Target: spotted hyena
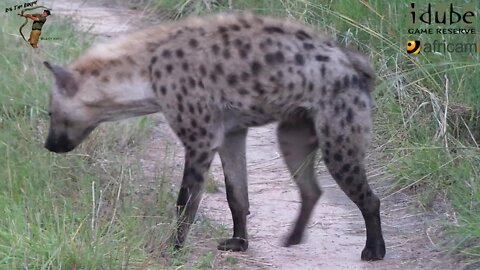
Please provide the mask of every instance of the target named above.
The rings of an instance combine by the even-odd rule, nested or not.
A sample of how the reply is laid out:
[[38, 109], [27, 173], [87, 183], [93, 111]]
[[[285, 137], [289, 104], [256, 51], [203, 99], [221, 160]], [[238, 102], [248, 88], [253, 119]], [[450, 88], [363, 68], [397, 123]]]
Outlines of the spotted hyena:
[[341, 188], [360, 209], [366, 224], [366, 245], [361, 255], [362, 260], [376, 260], [384, 258], [385, 250], [379, 212], [380, 202], [367, 183], [364, 159], [371, 131], [371, 92], [374, 73], [370, 60], [358, 52], [339, 46], [330, 38], [303, 25], [273, 18], [257, 16], [251, 14], [231, 15], [223, 14], [204, 18], [192, 18], [182, 22], [162, 25], [145, 31], [128, 35], [111, 43], [95, 46], [67, 68], [45, 63], [55, 76], [56, 83], [51, 93], [50, 130], [44, 147], [56, 153], [71, 151], [101, 122], [154, 113], [162, 112], [185, 147], [185, 166], [178, 201], [178, 224], [175, 240], [176, 247], [181, 247], [198, 208], [206, 173], [215, 154], [219, 152], [225, 176], [226, 193], [233, 220], [233, 237], [221, 242], [218, 247], [222, 250], [243, 251], [248, 248], [246, 217], [249, 211], [245, 154], [245, 140], [248, 128], [278, 121], [277, 136], [285, 162], [300, 190], [302, 205], [295, 226], [285, 242], [286, 246], [299, 244], [313, 209], [321, 194], [314, 172], [314, 160], [317, 149], [321, 149], [323, 160], [331, 174]]

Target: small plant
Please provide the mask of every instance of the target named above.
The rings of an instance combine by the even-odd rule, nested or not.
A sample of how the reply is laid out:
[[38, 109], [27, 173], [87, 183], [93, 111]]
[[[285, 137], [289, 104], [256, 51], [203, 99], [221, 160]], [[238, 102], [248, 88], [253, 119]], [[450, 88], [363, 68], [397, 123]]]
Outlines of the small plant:
[[214, 193], [219, 192], [219, 189], [218, 184], [215, 180], [211, 174], [210, 172], [209, 175], [208, 175], [205, 187], [205, 192], [208, 193]]
[[214, 269], [215, 255], [215, 253], [211, 251], [208, 251], [197, 259], [195, 263], [192, 265], [194, 269]]

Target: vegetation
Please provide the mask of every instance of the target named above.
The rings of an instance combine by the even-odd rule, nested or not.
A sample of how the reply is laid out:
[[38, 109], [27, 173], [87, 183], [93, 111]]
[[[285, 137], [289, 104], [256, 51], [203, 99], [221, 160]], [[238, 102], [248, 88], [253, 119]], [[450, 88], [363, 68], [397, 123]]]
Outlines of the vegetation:
[[[2, 71], [0, 78], [0, 177], [0, 269], [132, 269], [158, 266], [158, 262], [164, 260], [162, 268], [184, 264], [186, 254], [172, 257], [162, 253], [152, 257], [150, 247], [169, 251], [168, 240], [171, 233], [175, 200], [163, 174], [157, 177], [155, 192], [138, 201], [134, 195], [136, 190], [132, 183], [144, 177], [137, 160], [123, 153], [134, 151], [131, 146], [140, 147], [149, 134], [150, 120], [144, 118], [103, 126], [75, 154], [57, 155], [48, 153], [42, 146], [48, 127], [48, 90], [52, 79], [40, 62], [46, 58], [61, 64], [68, 63], [82, 52], [88, 44], [87, 40], [73, 35], [72, 25], [67, 22], [48, 23], [49, 33], [62, 37], [61, 41], [43, 41], [41, 53], [31, 50], [17, 34], [21, 19], [8, 13], [0, 19], [2, 27], [0, 38], [0, 64]], [[160, 10], [175, 19], [191, 14], [200, 14], [225, 10], [251, 10], [255, 12], [282, 16], [305, 22], [336, 37], [339, 43], [358, 48], [371, 56], [378, 72], [374, 98], [376, 102], [376, 145], [386, 158], [385, 166], [389, 168], [395, 179], [393, 192], [408, 190], [416, 194], [423, 205], [431, 205], [438, 197], [447, 199], [453, 210], [452, 219], [446, 221], [445, 247], [467, 257], [474, 263], [480, 262], [480, 152], [478, 145], [480, 138], [480, 65], [478, 53], [422, 53], [414, 57], [406, 53], [405, 44], [408, 39], [421, 40], [423, 44], [434, 41], [459, 42], [459, 35], [409, 35], [407, 31], [411, 26], [406, 19], [410, 11], [409, 3], [403, 1], [325, 0], [201, 0], [160, 0], [132, 1], [128, 4], [144, 3], [152, 10]], [[205, 253], [191, 268], [210, 268], [214, 253]], [[462, 37], [461, 42], [475, 42], [474, 37]], [[4, 6], [12, 6], [17, 2], [8, 0]], [[461, 7], [467, 1], [454, 0]], [[479, 26], [477, 5], [477, 31]]]
[[[142, 268], [152, 263], [145, 245], [166, 245], [172, 227], [174, 204], [170, 190], [161, 177], [157, 178], [157, 192], [148, 200], [134, 200], [132, 182], [141, 180], [143, 176], [138, 163], [123, 153], [134, 151], [132, 146], [141, 147], [141, 143], [148, 135], [149, 120], [144, 118], [103, 126], [77, 151], [72, 154], [62, 155], [51, 154], [42, 147], [48, 130], [48, 90], [52, 83], [52, 77], [42, 63], [45, 58], [60, 64], [69, 63], [84, 50], [89, 42], [74, 35], [73, 26], [66, 21], [56, 21], [52, 18], [45, 26], [52, 37], [61, 37], [61, 41], [40, 41], [41, 49], [33, 50], [16, 32], [23, 20], [11, 12], [0, 18], [2, 28], [0, 38], [0, 64], [2, 71], [0, 78], [0, 209], [0, 269], [123, 269]], [[8, 1], [5, 5], [14, 5], [16, 1]]]

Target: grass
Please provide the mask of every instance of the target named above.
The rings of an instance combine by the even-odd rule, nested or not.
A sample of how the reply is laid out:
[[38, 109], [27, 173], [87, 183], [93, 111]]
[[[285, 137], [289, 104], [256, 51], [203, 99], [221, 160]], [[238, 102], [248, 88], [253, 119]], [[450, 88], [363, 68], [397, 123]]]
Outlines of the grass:
[[[128, 155], [136, 147], [142, 147], [142, 142], [148, 137], [150, 122], [146, 117], [114, 124], [104, 125], [92, 134], [91, 138], [72, 154], [62, 155], [51, 154], [42, 147], [48, 127], [48, 90], [52, 82], [51, 76], [40, 62], [45, 59], [61, 64], [70, 63], [89, 45], [89, 37], [82, 39], [73, 35], [73, 25], [68, 22], [53, 18], [45, 25], [45, 34], [62, 37], [61, 41], [40, 41], [40, 50], [33, 50], [17, 35], [17, 30], [23, 19], [13, 14], [8, 14], [0, 19], [2, 26], [0, 61], [2, 72], [0, 76], [0, 170], [0, 212], [0, 269], [142, 269], [149, 265], [158, 265], [157, 261], [152, 260], [144, 247], [154, 238], [157, 246], [167, 246], [172, 226], [174, 209], [171, 189], [161, 187], [165, 179], [157, 179], [158, 188], [151, 201], [140, 200], [133, 195], [134, 188], [132, 183], [144, 177], [139, 163]], [[5, 5], [14, 5], [14, 1], [9, 1]], [[26, 27], [27, 36], [30, 30]], [[167, 264], [162, 269], [169, 268]]]
[[[375, 115], [376, 136], [375, 143], [387, 159], [384, 164], [395, 178], [391, 192], [408, 191], [415, 195], [422, 205], [433, 205], [438, 198], [446, 198], [456, 219], [446, 221], [446, 232], [443, 236], [444, 247], [452, 252], [463, 255], [473, 264], [480, 263], [480, 213], [478, 205], [480, 201], [479, 155], [480, 125], [480, 54], [476, 52], [459, 53], [443, 51], [424, 53], [414, 56], [406, 54], [406, 40], [419, 40], [424, 44], [437, 42], [454, 43], [476, 43], [479, 35], [461, 36], [438, 34], [409, 34], [407, 30], [413, 26], [408, 20], [411, 10], [409, 2], [400, 1], [360, 0], [341, 0], [337, 1], [319, 0], [295, 0], [191, 1], [152, 0], [149, 5], [162, 9], [168, 9], [175, 19], [194, 14], [202, 14], [221, 11], [239, 11], [248, 10], [258, 13], [285, 17], [305, 22], [334, 36], [340, 44], [358, 48], [370, 55], [377, 71], [377, 80], [374, 96], [376, 102]], [[474, 1], [451, 1], [459, 11], [466, 4], [474, 6], [477, 14], [475, 24], [477, 32], [480, 28], [478, 3]], [[424, 9], [429, 1], [415, 1], [417, 8]]]

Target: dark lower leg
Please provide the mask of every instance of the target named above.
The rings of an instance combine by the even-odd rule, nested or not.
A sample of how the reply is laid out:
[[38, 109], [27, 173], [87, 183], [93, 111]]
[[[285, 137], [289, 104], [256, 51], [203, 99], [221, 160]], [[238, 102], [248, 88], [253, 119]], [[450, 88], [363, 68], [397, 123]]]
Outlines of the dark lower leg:
[[200, 160], [194, 155], [193, 155], [187, 150], [184, 173], [181, 186], [177, 201], [177, 232], [175, 236], [175, 248], [181, 248], [186, 238], [191, 225], [194, 221], [201, 198], [202, 194], [202, 188], [204, 181], [204, 175], [208, 168], [213, 157], [214, 153], [205, 153], [205, 157], [199, 159], [204, 162], [197, 162]]
[[190, 186], [182, 186], [179, 193], [177, 201], [177, 231], [175, 237], [175, 246], [177, 249], [182, 247], [188, 233], [190, 227], [194, 220], [196, 212], [198, 208], [199, 202], [201, 198], [201, 185], [192, 185]]
[[[236, 251], [244, 251], [248, 249], [248, 243], [246, 217], [248, 213], [248, 207], [242, 206], [241, 201], [237, 199], [235, 193], [234, 189], [235, 187], [230, 184], [226, 184], [228, 205], [231, 211], [233, 222], [233, 237], [229, 239], [226, 239], [220, 242], [217, 248], [221, 250]], [[226, 183], [230, 182], [226, 178]]]
[[306, 114], [296, 119], [291, 119], [285, 122], [280, 123], [277, 133], [280, 145], [280, 149], [282, 153], [287, 166], [299, 188], [302, 202], [300, 211], [293, 229], [286, 240], [284, 245], [287, 246], [298, 244], [301, 242], [305, 229], [315, 205], [321, 195], [321, 191], [318, 185], [314, 172], [314, 164], [315, 155], [318, 144], [312, 120]]
[[384, 259], [385, 254], [385, 245], [382, 233], [380, 215], [380, 201], [377, 196], [373, 193], [367, 182], [365, 170], [361, 163], [350, 160], [350, 163], [340, 163], [333, 161], [326, 156], [324, 157], [330, 162], [326, 162], [330, 172], [343, 191], [347, 194], [350, 199], [357, 205], [361, 212], [365, 222], [367, 235], [366, 244], [361, 255], [361, 259], [367, 261]]
[[381, 225], [380, 212], [380, 200], [372, 192], [371, 199], [369, 205], [369, 209], [360, 208], [365, 222], [366, 228], [366, 234], [367, 236], [365, 248], [363, 250], [361, 255], [361, 259], [366, 261], [377, 260], [383, 259], [385, 255], [385, 245], [382, 233]]
[[305, 228], [310, 218], [312, 212], [316, 203], [320, 197], [321, 192], [319, 189], [318, 194], [319, 194], [317, 198], [303, 198], [302, 201], [301, 210], [299, 215], [296, 221], [294, 228], [287, 239], [284, 245], [288, 247], [288, 246], [295, 245], [301, 243]]
[[246, 218], [249, 208], [246, 168], [245, 151], [245, 142], [247, 131], [243, 130], [231, 134], [227, 134], [223, 144], [220, 148], [219, 152], [224, 172], [227, 198], [233, 221], [233, 237], [222, 241], [218, 244], [218, 249], [222, 250], [237, 251], [245, 251], [248, 247]]

